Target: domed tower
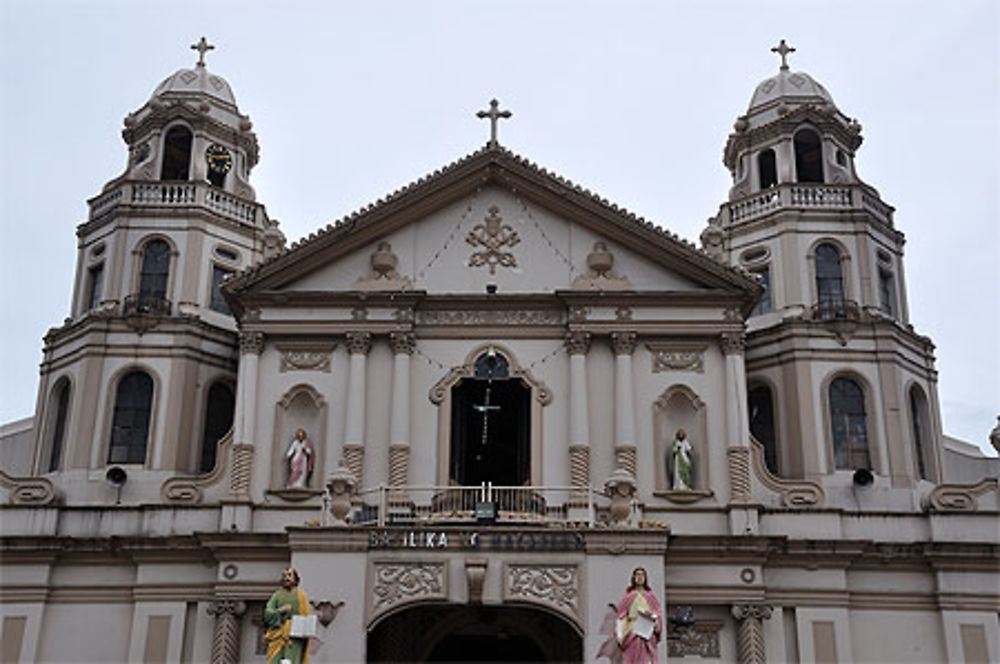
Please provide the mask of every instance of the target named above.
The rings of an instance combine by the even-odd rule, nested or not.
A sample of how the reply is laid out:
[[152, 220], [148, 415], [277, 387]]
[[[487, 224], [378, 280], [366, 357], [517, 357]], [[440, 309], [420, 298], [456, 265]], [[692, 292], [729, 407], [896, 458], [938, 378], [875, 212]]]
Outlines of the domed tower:
[[872, 471], [877, 486], [912, 487], [921, 480], [940, 481], [941, 431], [932, 343], [909, 326], [903, 266], [904, 235], [895, 227], [892, 207], [884, 202], [877, 191], [859, 178], [854, 160], [862, 140], [860, 123], [839, 111], [829, 91], [807, 73], [790, 71], [786, 59], [793, 50], [783, 41], [772, 50], [782, 58], [779, 72], [756, 86], [746, 113], [738, 117], [724, 151], [724, 162], [734, 178], [729, 198], [701, 236], [705, 248], [721, 260], [757, 274], [766, 290], [748, 321], [747, 366], [751, 431], [764, 446], [766, 465], [775, 473], [790, 477], [824, 478], [827, 485], [869, 479], [864, 470]]
[[68, 499], [86, 500], [91, 482], [66, 479], [74, 476], [103, 481], [105, 465], [124, 465], [131, 477], [152, 476], [153, 471], [207, 471], [213, 467], [216, 441], [232, 426], [237, 354], [236, 323], [219, 288], [225, 277], [261, 259], [268, 241], [282, 242], [276, 223], [270, 222], [247, 180], [260, 151], [249, 117], [240, 113], [229, 83], [206, 68], [204, 56], [212, 47], [203, 40], [191, 47], [199, 52], [198, 64], [167, 77], [143, 106], [124, 118], [123, 138], [127, 148], [126, 170], [89, 201], [89, 219], [78, 227], [78, 259], [70, 318], [46, 335], [37, 408], [34, 473], [56, 472]]

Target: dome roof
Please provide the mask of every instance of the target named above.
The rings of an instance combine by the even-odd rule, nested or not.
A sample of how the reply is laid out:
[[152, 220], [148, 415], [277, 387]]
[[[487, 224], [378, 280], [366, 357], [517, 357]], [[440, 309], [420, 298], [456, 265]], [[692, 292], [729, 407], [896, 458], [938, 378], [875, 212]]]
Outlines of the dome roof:
[[835, 107], [836, 106], [831, 95], [822, 84], [818, 82], [805, 72], [791, 72], [786, 69], [781, 69], [778, 74], [763, 81], [756, 88], [752, 96], [748, 108], [749, 112], [769, 104], [778, 98], [789, 98], [793, 101], [804, 102], [819, 100], [826, 102]]
[[236, 107], [235, 97], [229, 84], [222, 78], [209, 72], [205, 66], [199, 65], [192, 69], [181, 69], [162, 81], [153, 93], [153, 97], [175, 94], [185, 95], [196, 94], [204, 94], [224, 103]]

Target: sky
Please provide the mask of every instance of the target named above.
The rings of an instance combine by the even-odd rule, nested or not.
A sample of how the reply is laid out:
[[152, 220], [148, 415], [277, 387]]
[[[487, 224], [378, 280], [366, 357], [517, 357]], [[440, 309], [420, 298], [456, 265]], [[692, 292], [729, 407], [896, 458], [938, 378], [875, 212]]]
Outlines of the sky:
[[798, 50], [789, 56], [791, 70], [807, 72], [827, 87], [841, 111], [862, 123], [864, 142], [855, 159], [860, 176], [896, 208], [895, 224], [906, 236], [905, 263], [911, 323], [935, 343], [945, 433], [977, 444], [993, 456], [987, 437], [1000, 411], [1000, 3], [994, 0], [794, 1], [564, 2], [213, 2], [0, 0], [0, 424], [33, 414], [43, 335], [68, 315], [76, 261], [75, 227], [86, 219], [86, 201], [124, 169], [128, 152], [121, 138], [122, 118], [145, 103], [160, 80], [198, 59], [188, 47], [203, 35], [217, 48], [206, 55], [209, 69], [228, 80], [261, 141], [261, 161], [250, 177], [259, 197], [291, 242], [484, 145], [489, 126], [474, 116], [495, 96], [514, 116], [500, 125], [501, 144], [694, 242], [726, 197], [731, 179], [721, 160], [725, 140], [757, 84], [778, 71], [779, 59], [769, 51], [782, 37]]

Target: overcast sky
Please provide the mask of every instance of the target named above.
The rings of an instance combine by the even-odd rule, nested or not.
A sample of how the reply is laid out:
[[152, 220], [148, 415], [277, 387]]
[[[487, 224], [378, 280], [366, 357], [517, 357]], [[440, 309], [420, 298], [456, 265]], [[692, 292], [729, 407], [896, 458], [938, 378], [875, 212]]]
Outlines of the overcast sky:
[[143, 105], [162, 78], [197, 61], [189, 46], [204, 34], [217, 48], [207, 55], [209, 70], [229, 80], [242, 112], [250, 114], [261, 144], [261, 162], [250, 177], [261, 200], [292, 241], [485, 144], [489, 128], [473, 116], [494, 96], [515, 114], [499, 128], [504, 146], [693, 241], [726, 197], [730, 178], [720, 159], [727, 136], [758, 82], [778, 72], [778, 58], [768, 50], [784, 37], [796, 50], [789, 63], [825, 84], [842, 112], [862, 122], [864, 141], [857, 158], [858, 173], [897, 209], [895, 223], [907, 236], [905, 267], [912, 323], [935, 342], [945, 432], [983, 446], [1000, 410], [1000, 21], [997, 0], [817, 2], [580, 2], [194, 2], [62, 2], [2, 0], [0, 170], [0, 424], [33, 413], [43, 334], [67, 316], [76, 260], [75, 227], [87, 217], [86, 201], [123, 170], [127, 154], [120, 135], [123, 116]]

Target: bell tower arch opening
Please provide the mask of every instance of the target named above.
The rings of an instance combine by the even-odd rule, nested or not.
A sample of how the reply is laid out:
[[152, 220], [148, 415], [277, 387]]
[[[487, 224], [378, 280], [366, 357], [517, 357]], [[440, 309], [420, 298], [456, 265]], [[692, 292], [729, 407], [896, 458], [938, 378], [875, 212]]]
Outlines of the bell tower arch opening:
[[519, 606], [445, 605], [417, 605], [395, 613], [379, 621], [369, 630], [367, 640], [367, 663], [407, 662], [583, 662], [583, 639], [576, 626], [564, 618], [542, 609]]

